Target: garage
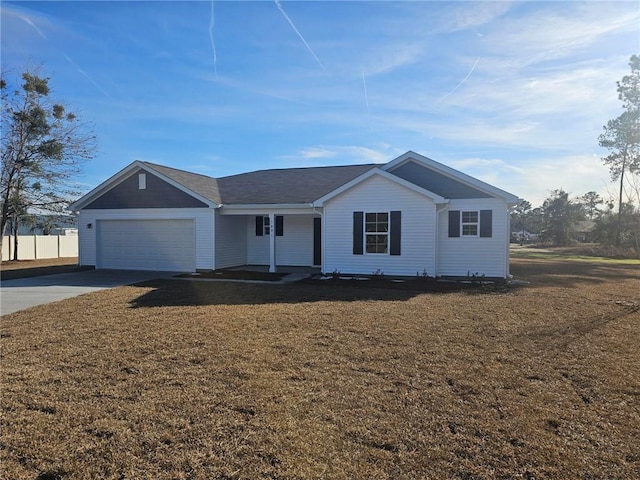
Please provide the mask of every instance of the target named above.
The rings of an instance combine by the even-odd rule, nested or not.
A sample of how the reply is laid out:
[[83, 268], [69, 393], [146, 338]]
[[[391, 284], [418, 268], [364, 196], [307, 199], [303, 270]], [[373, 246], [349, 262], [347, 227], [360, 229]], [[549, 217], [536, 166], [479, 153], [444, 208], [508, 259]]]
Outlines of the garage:
[[189, 272], [195, 270], [195, 230], [194, 219], [150, 219], [148, 220], [100, 220], [96, 222], [97, 250], [96, 268], [113, 269], [179, 271]]

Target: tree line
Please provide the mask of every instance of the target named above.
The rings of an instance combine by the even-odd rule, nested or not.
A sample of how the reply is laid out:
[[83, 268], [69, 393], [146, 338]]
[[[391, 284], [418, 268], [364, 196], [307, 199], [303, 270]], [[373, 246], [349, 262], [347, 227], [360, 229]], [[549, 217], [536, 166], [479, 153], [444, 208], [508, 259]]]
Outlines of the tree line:
[[640, 56], [632, 54], [629, 64], [632, 73], [624, 76], [617, 84], [618, 97], [622, 104], [622, 111], [619, 116], [607, 122], [599, 139], [599, 145], [610, 152], [602, 161], [609, 168], [611, 180], [618, 183], [617, 210], [614, 201], [605, 201], [597, 193], [592, 191], [571, 199], [568, 193], [561, 189], [553, 190], [540, 207], [534, 208], [525, 200], [521, 201], [512, 212], [512, 229], [529, 231], [538, 235], [543, 242], [559, 246], [568, 245], [577, 240], [582, 236], [592, 241], [621, 248], [632, 249], [640, 258]]
[[[567, 246], [580, 242], [592, 242], [615, 247], [624, 250], [631, 250], [640, 257], [640, 207], [631, 201], [622, 203], [622, 213], [616, 210], [615, 201], [606, 201], [597, 192], [591, 191], [579, 196], [572, 197], [561, 188], [552, 191], [540, 206], [534, 208], [528, 200], [521, 200], [513, 209], [511, 215], [511, 229], [514, 234], [514, 240], [523, 242], [534, 241], [556, 246]], [[635, 194], [640, 194], [639, 188]]]

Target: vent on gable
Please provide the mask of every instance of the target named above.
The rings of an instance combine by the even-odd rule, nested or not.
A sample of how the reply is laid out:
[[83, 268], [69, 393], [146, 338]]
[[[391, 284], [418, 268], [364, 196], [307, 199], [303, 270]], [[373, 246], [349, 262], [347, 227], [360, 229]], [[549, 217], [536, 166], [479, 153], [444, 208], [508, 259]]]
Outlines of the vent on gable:
[[142, 173], [141, 172], [138, 176], [139, 189], [142, 190], [146, 189], [146, 174]]

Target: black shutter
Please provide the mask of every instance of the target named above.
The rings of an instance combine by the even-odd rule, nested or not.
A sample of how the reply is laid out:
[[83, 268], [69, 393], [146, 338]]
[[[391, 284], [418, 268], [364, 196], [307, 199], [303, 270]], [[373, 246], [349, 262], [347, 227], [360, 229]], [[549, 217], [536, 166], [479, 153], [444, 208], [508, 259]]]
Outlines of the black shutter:
[[321, 218], [316, 217], [314, 220], [314, 234], [313, 249], [314, 265], [321, 265], [322, 252], [322, 248], [321, 244], [322, 240], [321, 231]]
[[363, 255], [363, 212], [359, 212], [353, 212], [353, 255]]
[[449, 214], [448, 237], [460, 237], [460, 210], [449, 210]]
[[391, 211], [390, 214], [390, 250], [389, 248], [390, 255], [401, 255], [401, 211]]
[[263, 236], [264, 231], [263, 224], [263, 217], [261, 216], [256, 216], [255, 219], [255, 230], [256, 236]]
[[480, 237], [492, 237], [492, 210], [480, 210]]
[[276, 222], [275, 229], [275, 235], [278, 236], [283, 236], [283, 216], [279, 215], [275, 217], [275, 224]]

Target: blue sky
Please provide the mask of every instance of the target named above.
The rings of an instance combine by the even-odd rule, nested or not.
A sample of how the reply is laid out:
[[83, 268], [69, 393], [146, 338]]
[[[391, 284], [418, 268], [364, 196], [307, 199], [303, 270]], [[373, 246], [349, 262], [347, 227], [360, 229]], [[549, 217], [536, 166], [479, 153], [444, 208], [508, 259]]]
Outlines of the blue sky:
[[615, 82], [629, 72], [628, 57], [640, 51], [640, 3], [636, 1], [457, 2], [297, 1], [215, 2], [1, 2], [2, 70], [21, 71], [26, 64], [42, 65], [57, 98], [62, 99], [93, 124], [100, 148], [79, 180], [87, 191], [138, 158], [213, 176], [223, 176], [257, 169], [386, 162], [410, 149], [486, 181], [539, 205], [552, 189], [561, 188], [577, 196], [593, 189], [609, 199], [617, 191], [600, 159], [606, 152], [597, 146], [603, 124], [621, 112]]

